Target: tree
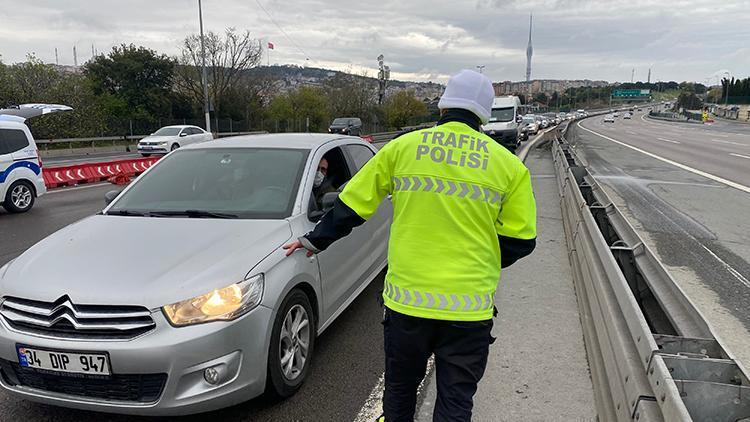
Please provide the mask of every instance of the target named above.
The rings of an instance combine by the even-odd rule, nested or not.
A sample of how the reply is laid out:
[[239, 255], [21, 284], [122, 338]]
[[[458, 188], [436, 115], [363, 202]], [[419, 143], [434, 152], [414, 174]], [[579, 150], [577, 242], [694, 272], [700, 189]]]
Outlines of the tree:
[[377, 86], [374, 79], [368, 79], [367, 74], [355, 75], [347, 73], [337, 73], [335, 76], [326, 82], [325, 89], [330, 106], [330, 110], [333, 116], [340, 117], [359, 117], [365, 121], [372, 114], [377, 102]]
[[276, 97], [271, 102], [268, 107], [268, 117], [278, 122], [280, 131], [303, 131], [305, 128], [305, 123], [309, 118], [309, 130], [312, 132], [321, 132], [325, 130], [330, 122], [330, 114], [325, 94], [322, 89], [315, 87], [302, 87], [298, 89]]
[[533, 101], [546, 105], [547, 105], [548, 101], [548, 99], [547, 95], [543, 92], [538, 92], [540, 93], [535, 94], [533, 98]]
[[402, 90], [388, 97], [383, 105], [384, 112], [387, 124], [391, 127], [399, 129], [411, 123], [415, 123], [416, 118], [427, 116], [428, 112], [426, 105], [414, 96], [414, 91], [410, 90]]
[[697, 110], [701, 109], [703, 105], [701, 100], [697, 97], [695, 93], [690, 91], [691, 90], [687, 90], [680, 93], [677, 100], [677, 108], [682, 108], [688, 110]]
[[[226, 28], [223, 38], [220, 34], [209, 31], [204, 37], [205, 55], [209, 96], [216, 111], [223, 110], [226, 105], [226, 97], [240, 78], [244, 72], [258, 65], [262, 57], [262, 52], [260, 41], [250, 37], [249, 31], [239, 34], [235, 28]], [[193, 99], [198, 104], [203, 104], [203, 99], [201, 41], [199, 35], [193, 34], [185, 38], [179, 60], [176, 82], [178, 88]]]
[[143, 118], [151, 120], [159, 116], [169, 116], [171, 109], [170, 98], [174, 69], [174, 61], [167, 56], [146, 48], [123, 44], [112, 49], [108, 56], [99, 55], [85, 65], [84, 72], [95, 95], [99, 96], [102, 105], [112, 116], [127, 118]]

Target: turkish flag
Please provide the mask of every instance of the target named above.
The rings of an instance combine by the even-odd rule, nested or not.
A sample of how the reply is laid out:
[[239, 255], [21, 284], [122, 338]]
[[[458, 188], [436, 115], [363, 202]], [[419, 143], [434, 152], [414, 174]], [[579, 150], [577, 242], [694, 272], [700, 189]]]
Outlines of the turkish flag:
[[267, 48], [271, 50], [275, 49], [274, 48], [274, 44], [270, 42], [267, 43]]

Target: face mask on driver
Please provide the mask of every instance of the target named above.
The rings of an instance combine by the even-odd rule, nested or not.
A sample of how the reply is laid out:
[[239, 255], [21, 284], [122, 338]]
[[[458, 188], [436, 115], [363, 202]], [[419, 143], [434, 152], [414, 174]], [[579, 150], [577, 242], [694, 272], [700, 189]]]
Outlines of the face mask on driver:
[[325, 178], [325, 176], [321, 171], [317, 171], [315, 175], [314, 182], [314, 187], [319, 187], [323, 182]]

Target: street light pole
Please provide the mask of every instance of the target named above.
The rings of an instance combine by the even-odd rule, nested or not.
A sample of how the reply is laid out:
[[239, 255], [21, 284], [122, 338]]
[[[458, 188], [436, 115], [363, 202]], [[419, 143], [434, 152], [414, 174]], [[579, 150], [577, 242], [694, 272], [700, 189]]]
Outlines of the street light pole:
[[207, 77], [205, 61], [206, 61], [205, 55], [204, 38], [203, 28], [202, 13], [202, 9], [201, 0], [198, 0], [199, 11], [200, 33], [201, 52], [202, 62], [202, 81], [204, 100], [204, 109], [206, 129], [207, 132], [211, 132], [210, 117], [209, 102], [207, 82]]
[[730, 76], [729, 72], [725, 72], [723, 73], [727, 75], [726, 94], [725, 99], [725, 105], [728, 105], [728, 101], [730, 85], [730, 79], [729, 79], [731, 75]]

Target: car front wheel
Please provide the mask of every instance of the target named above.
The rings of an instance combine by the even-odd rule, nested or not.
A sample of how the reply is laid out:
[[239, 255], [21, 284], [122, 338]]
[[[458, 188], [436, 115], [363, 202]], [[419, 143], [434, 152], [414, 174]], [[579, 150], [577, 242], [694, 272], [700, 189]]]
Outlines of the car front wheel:
[[282, 303], [275, 319], [272, 333], [267, 366], [268, 371], [267, 392], [280, 397], [288, 397], [294, 394], [300, 388], [308, 373], [313, 352], [316, 332], [313, 312], [308, 296], [302, 291], [298, 289], [293, 289]]
[[9, 213], [22, 213], [30, 210], [33, 206], [35, 199], [34, 191], [30, 183], [26, 181], [20, 180], [11, 184], [6, 193], [3, 206]]
[[172, 144], [172, 145], [170, 150], [173, 151], [179, 148], [181, 146], [177, 143], [176, 143]]

